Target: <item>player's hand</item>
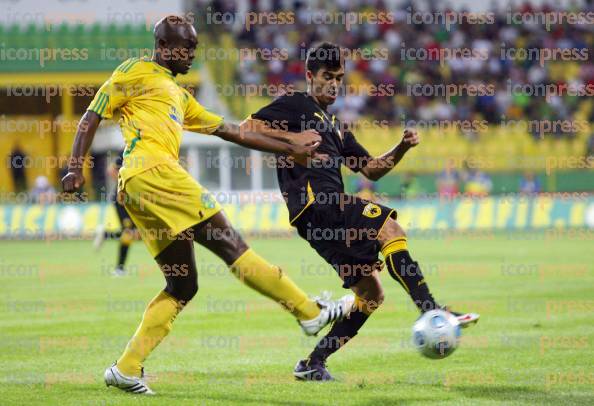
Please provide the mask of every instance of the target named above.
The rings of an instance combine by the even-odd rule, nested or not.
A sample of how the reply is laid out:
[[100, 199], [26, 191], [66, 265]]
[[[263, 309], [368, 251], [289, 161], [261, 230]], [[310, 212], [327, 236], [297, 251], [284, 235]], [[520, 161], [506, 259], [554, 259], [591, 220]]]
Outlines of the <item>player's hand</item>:
[[294, 158], [295, 162], [299, 163], [301, 165], [306, 166], [309, 160], [314, 157], [318, 156], [315, 151], [319, 146], [321, 142], [317, 141], [310, 145], [291, 145], [290, 151], [290, 155]]
[[319, 153], [318, 151], [314, 151], [310, 156], [309, 161], [313, 163], [319, 163], [327, 161], [331, 158], [330, 157], [328, 154]]
[[412, 148], [416, 146], [420, 143], [420, 138], [416, 130], [414, 129], [406, 129], [405, 128], [404, 133], [402, 140], [400, 144], [401, 145], [405, 148], [408, 149]]
[[84, 185], [85, 181], [84, 177], [81, 172], [77, 171], [70, 171], [61, 179], [63, 191], [69, 193], [75, 192], [78, 189]]
[[307, 130], [299, 133], [294, 137], [292, 137], [291, 142], [295, 145], [306, 146], [310, 146], [316, 143], [321, 143], [322, 139], [320, 135], [317, 131], [313, 130]]

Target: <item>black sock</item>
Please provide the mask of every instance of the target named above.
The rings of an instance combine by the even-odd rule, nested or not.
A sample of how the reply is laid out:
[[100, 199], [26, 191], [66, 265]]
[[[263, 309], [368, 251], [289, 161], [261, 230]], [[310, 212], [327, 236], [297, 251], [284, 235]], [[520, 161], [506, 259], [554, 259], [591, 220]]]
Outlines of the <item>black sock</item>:
[[429, 290], [419, 266], [417, 262], [412, 260], [408, 250], [402, 250], [390, 254], [385, 258], [385, 262], [391, 276], [403, 286], [421, 312], [425, 312], [439, 307]]
[[313, 360], [325, 361], [328, 357], [342, 347], [356, 335], [369, 316], [360, 310], [353, 310], [348, 317], [335, 323], [334, 324], [328, 334], [319, 341], [309, 358]]
[[128, 244], [120, 243], [119, 248], [118, 263], [118, 267], [123, 269], [126, 261], [128, 252], [129, 246]]

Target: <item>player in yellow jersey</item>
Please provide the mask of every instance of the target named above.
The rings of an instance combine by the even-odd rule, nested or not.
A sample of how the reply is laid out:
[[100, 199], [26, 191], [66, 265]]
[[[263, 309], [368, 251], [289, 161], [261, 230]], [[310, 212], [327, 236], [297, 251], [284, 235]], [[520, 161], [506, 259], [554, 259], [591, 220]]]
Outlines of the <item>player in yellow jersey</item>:
[[100, 120], [111, 118], [116, 109], [121, 112], [120, 125], [126, 144], [118, 181], [118, 197], [139, 229], [145, 243], [165, 276], [166, 286], [148, 305], [141, 322], [121, 357], [105, 371], [106, 384], [132, 393], [153, 394], [143, 378], [143, 362], [170, 330], [177, 315], [198, 291], [193, 242], [201, 244], [221, 258], [238, 278], [252, 288], [281, 304], [295, 316], [306, 334], [315, 334], [328, 324], [345, 316], [352, 308], [355, 297], [348, 295], [335, 302], [323, 299], [312, 300], [279, 269], [256, 254], [232, 227], [216, 201], [178, 163], [182, 129], [211, 134], [246, 147], [291, 155], [300, 161], [312, 155], [319, 144], [320, 136], [315, 132], [307, 131], [294, 138], [278, 129], [264, 135], [249, 128], [224, 122], [223, 118], [206, 110], [184, 89], [175, 82], [175, 75], [187, 73], [191, 66], [197, 42], [196, 30], [182, 18], [170, 15], [155, 25], [155, 50], [152, 59], [130, 59], [119, 66], [110, 78], [100, 89], [79, 123], [67, 174], [62, 180], [64, 192], [73, 192], [84, 184], [82, 167]]

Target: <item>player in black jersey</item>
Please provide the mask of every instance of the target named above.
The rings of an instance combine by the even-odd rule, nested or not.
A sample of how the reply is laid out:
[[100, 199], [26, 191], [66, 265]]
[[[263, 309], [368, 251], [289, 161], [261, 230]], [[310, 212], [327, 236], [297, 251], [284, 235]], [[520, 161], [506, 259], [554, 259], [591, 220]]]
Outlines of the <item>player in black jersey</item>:
[[[340, 169], [343, 165], [373, 181], [378, 180], [396, 166], [408, 150], [419, 144], [419, 137], [415, 130], [406, 130], [399, 144], [379, 157], [372, 157], [351, 132], [342, 127], [339, 121], [327, 109], [336, 99], [344, 77], [344, 60], [340, 47], [330, 43], [323, 43], [309, 50], [306, 63], [307, 92], [295, 92], [280, 97], [251, 116], [250, 124], [255, 130], [263, 126], [276, 127], [295, 133], [308, 129], [316, 129], [322, 137], [317, 159], [298, 162], [284, 156], [277, 156], [277, 172], [280, 189], [287, 203], [291, 223], [302, 237], [335, 269], [343, 281], [343, 287], [351, 289], [356, 295], [355, 305], [349, 317], [335, 323], [327, 335], [317, 345], [307, 359], [299, 361], [293, 374], [300, 380], [332, 380], [331, 376], [324, 366], [328, 357], [355, 336], [370, 315], [385, 299], [378, 273], [385, 264], [391, 276], [403, 287], [421, 312], [442, 307], [434, 300], [418, 264], [409, 254], [406, 234], [397, 221], [397, 214], [394, 209], [344, 193], [344, 185]], [[479, 314], [454, 312], [463, 327], [478, 321]], [[378, 257], [380, 251], [383, 256], [383, 264]]]
[[[118, 192], [114, 189], [109, 198], [116, 210], [121, 226], [121, 231], [116, 233], [106, 232], [104, 225], [100, 225], [97, 229], [95, 234], [94, 245], [95, 249], [99, 250], [106, 238], [119, 238], [117, 264], [112, 274], [113, 276], [123, 276], [126, 274], [125, 265], [127, 261], [130, 246], [133, 241], [141, 239], [138, 230], [123, 205], [117, 202], [116, 196]], [[112, 166], [108, 170], [108, 175], [116, 181], [118, 172], [122, 165], [123, 160], [121, 153], [116, 159]]]

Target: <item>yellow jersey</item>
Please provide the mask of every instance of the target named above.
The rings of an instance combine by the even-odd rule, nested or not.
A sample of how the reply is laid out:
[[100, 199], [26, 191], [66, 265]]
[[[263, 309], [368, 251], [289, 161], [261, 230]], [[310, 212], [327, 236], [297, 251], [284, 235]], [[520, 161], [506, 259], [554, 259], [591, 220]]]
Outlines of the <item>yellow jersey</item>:
[[96, 113], [104, 119], [110, 119], [117, 109], [121, 115], [119, 123], [126, 145], [123, 157], [123, 163], [120, 173], [119, 189], [123, 188], [127, 180], [140, 173], [163, 163], [179, 164], [179, 152], [183, 131], [187, 130], [207, 134], [214, 132], [223, 122], [223, 118], [208, 111], [196, 101], [191, 94], [177, 83], [170, 70], [149, 59], [141, 58], [131, 58], [120, 65], [98, 91], [88, 109]]

